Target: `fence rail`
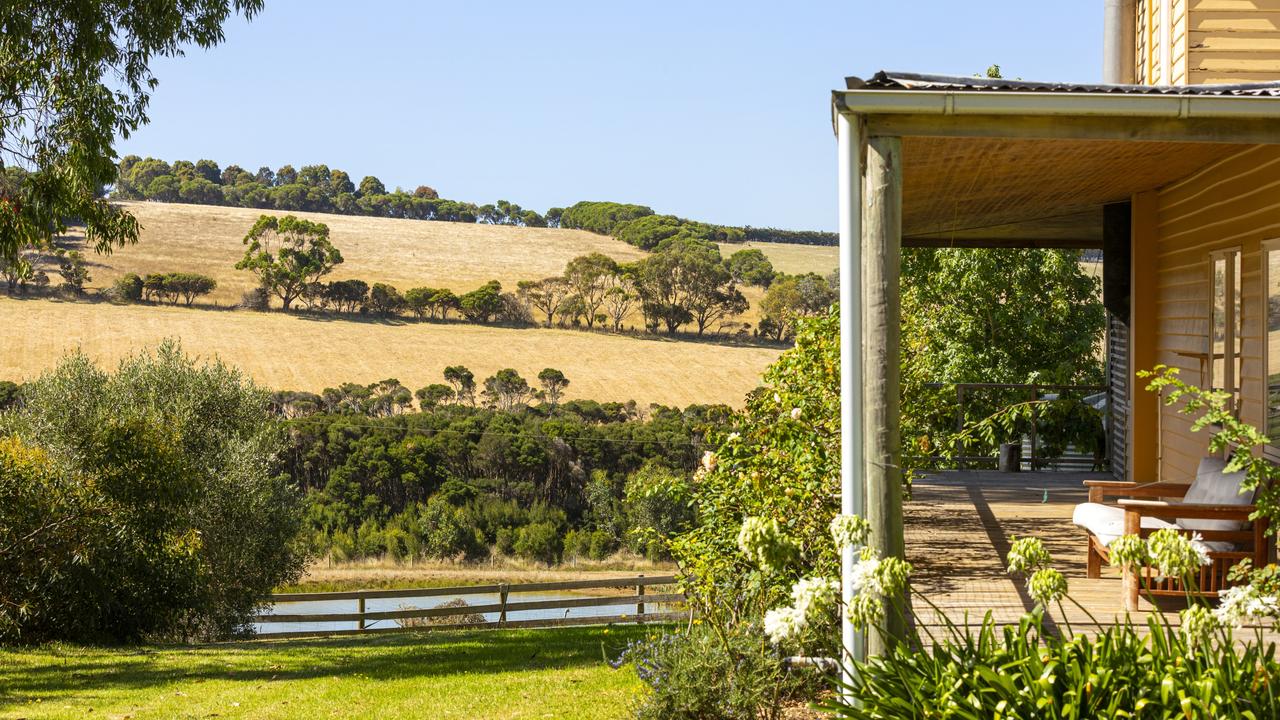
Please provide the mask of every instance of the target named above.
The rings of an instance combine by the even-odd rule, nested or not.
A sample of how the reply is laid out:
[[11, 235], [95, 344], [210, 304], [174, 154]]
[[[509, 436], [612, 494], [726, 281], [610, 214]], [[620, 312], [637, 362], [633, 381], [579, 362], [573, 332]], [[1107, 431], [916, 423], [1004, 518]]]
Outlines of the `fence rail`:
[[[432, 629], [504, 627], [551, 627], [609, 622], [660, 622], [687, 618], [686, 612], [646, 612], [646, 605], [681, 604], [686, 598], [681, 592], [647, 593], [647, 587], [675, 584], [675, 576], [639, 576], [621, 578], [515, 584], [491, 584], [452, 587], [275, 594], [271, 598], [272, 604], [356, 600], [356, 612], [286, 613], [271, 613], [254, 616], [255, 623], [356, 623], [356, 629], [322, 629], [280, 632], [260, 632], [259, 637], [275, 638], [393, 632], [417, 629], [412, 626], [398, 625], [393, 627], [373, 628], [368, 624], [379, 621], [422, 620], [469, 615], [498, 614], [497, 621], [431, 625]], [[499, 602], [452, 607], [413, 608], [373, 611], [366, 610], [367, 600], [448, 597], [498, 594]], [[634, 615], [594, 615], [582, 617], [541, 618], [510, 620], [507, 614], [524, 611], [633, 606], [637, 609]], [[533, 592], [571, 591], [607, 588], [634, 588], [634, 594], [539, 600], [513, 601], [510, 595]]]

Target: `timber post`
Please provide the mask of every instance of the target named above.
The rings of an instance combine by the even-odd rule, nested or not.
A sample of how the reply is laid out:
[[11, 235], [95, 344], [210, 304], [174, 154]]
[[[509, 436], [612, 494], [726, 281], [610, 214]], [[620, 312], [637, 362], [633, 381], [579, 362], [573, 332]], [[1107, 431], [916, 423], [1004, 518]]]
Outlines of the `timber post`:
[[[645, 584], [642, 582], [636, 585], [637, 597], [640, 598], [637, 604], [637, 622], [643, 625], [643, 617], [645, 613], [645, 604], [643, 599], [645, 595]], [[637, 576], [641, 581], [645, 577], [642, 574]]]
[[359, 616], [357, 628], [359, 631], [363, 632], [367, 629], [365, 617], [366, 611], [366, 599], [363, 595], [357, 598], [357, 613]]
[[500, 627], [505, 626], [507, 619], [507, 607], [509, 591], [509, 586], [505, 583], [501, 583], [499, 591], [499, 599], [500, 609], [498, 622]]
[[[864, 191], [862, 247], [863, 377], [863, 442], [865, 454], [866, 515], [871, 529], [870, 545], [884, 558], [905, 556], [900, 455], [900, 277], [902, 188], [901, 139], [897, 137], [871, 137], [868, 146]], [[868, 632], [868, 655], [881, 655], [906, 637], [906, 591], [901, 596], [884, 598], [883, 633]]]

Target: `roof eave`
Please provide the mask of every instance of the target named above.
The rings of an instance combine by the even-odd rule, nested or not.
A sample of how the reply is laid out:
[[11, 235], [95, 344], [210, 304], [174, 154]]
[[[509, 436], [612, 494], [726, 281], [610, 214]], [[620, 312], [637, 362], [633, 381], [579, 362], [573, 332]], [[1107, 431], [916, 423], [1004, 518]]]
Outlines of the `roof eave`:
[[859, 89], [833, 91], [833, 108], [836, 112], [865, 115], [891, 114], [1000, 116], [1004, 115], [1062, 117], [1135, 117], [1180, 119], [1203, 118], [1280, 118], [1280, 97], [1260, 96], [1172, 95], [1146, 95], [1111, 93], [995, 92], [955, 90], [920, 90]]

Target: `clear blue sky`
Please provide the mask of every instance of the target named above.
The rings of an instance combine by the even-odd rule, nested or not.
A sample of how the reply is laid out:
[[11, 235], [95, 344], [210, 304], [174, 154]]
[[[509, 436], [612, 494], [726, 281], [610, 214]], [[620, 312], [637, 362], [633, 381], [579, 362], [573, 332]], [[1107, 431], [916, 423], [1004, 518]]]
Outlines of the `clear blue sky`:
[[1102, 1], [950, 0], [807, 2], [665, 2], [486, 2], [266, 0], [266, 10], [251, 23], [231, 22], [224, 45], [154, 65], [160, 84], [153, 97], [150, 125], [119, 145], [120, 152], [246, 166], [325, 163], [359, 178], [374, 173], [389, 187], [429, 184], [445, 197], [476, 202], [506, 199], [540, 211], [586, 198], [646, 203], [655, 210], [718, 223], [832, 230], [836, 225], [835, 158], [828, 95], [848, 74], [866, 76], [879, 68], [970, 75], [998, 62], [1010, 78], [1095, 82], [1100, 78]]

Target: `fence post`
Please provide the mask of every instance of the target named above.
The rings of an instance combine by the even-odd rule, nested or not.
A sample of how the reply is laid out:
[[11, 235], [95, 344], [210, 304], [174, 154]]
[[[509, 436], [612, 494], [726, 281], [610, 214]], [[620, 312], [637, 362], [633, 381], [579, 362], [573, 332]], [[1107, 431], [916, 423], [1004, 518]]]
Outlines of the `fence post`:
[[366, 610], [366, 600], [363, 595], [357, 598], [358, 603], [357, 612], [359, 616], [358, 623], [358, 631], [363, 632], [366, 630], [365, 614]]
[[508, 600], [508, 584], [502, 583], [500, 586], [499, 594], [500, 606], [499, 626], [505, 626], [507, 619], [507, 612], [506, 608]]
[[[637, 604], [637, 622], [643, 625], [643, 617], [645, 613], [645, 604], [643, 600], [646, 586], [642, 583], [638, 583], [637, 586], [637, 595], [640, 599]], [[644, 576], [642, 573], [637, 579], [643, 580]]]

